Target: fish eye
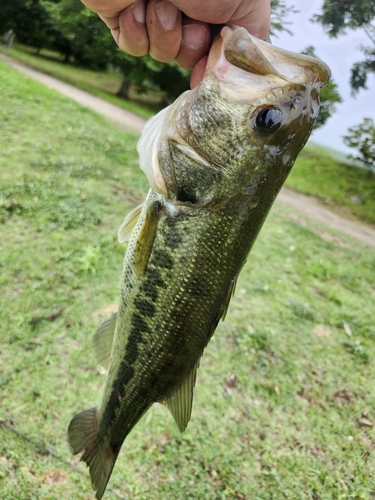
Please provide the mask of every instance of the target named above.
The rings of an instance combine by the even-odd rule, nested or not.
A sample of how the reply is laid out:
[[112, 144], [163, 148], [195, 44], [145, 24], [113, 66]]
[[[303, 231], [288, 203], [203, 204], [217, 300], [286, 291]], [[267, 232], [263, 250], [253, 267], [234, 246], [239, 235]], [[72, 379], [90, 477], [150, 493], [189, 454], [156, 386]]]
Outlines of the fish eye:
[[275, 132], [281, 126], [283, 114], [279, 108], [273, 107], [269, 107], [267, 108], [263, 108], [259, 113], [256, 118], [256, 125], [260, 131], [269, 133], [270, 132]]

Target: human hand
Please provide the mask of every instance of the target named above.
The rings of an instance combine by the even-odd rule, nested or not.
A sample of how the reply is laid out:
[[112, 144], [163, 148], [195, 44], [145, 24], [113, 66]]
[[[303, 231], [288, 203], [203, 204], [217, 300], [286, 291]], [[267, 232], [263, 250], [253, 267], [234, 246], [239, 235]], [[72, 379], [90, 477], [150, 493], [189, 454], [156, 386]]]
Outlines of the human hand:
[[212, 43], [210, 29], [210, 25], [217, 25], [229, 23], [244, 27], [254, 36], [263, 39], [268, 35], [270, 24], [270, 0], [136, 0], [82, 0], [85, 5], [98, 14], [111, 30], [112, 35], [120, 48], [131, 55], [140, 56], [148, 53], [155, 59], [162, 62], [168, 62], [175, 59], [180, 66], [187, 69], [193, 69], [191, 83], [192, 89], [201, 81], [207, 61], [207, 54]]

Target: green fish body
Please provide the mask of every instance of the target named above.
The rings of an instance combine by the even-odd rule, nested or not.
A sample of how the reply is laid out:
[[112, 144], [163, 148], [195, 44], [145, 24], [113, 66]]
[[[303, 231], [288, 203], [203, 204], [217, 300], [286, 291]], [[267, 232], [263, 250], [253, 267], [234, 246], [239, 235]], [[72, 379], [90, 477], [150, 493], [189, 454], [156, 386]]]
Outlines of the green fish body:
[[119, 232], [120, 241], [130, 237], [124, 263], [118, 313], [104, 323], [94, 335], [94, 347], [99, 363], [109, 370], [100, 407], [84, 411], [73, 418], [68, 431], [70, 445], [74, 453], [83, 453], [81, 459], [88, 464], [97, 499], [102, 497], [125, 437], [154, 402], [166, 403], [182, 432], [190, 419], [196, 373], [199, 361], [220, 319], [224, 318], [239, 273], [266, 217], [297, 156], [312, 130], [319, 108], [319, 90], [329, 79], [329, 70], [324, 63], [313, 58], [290, 53], [250, 36], [244, 29], [226, 26], [214, 42], [203, 81], [197, 88], [184, 94], [147, 124], [139, 142], [140, 164], [149, 179], [151, 188], [143, 205], [135, 209], [125, 220]]

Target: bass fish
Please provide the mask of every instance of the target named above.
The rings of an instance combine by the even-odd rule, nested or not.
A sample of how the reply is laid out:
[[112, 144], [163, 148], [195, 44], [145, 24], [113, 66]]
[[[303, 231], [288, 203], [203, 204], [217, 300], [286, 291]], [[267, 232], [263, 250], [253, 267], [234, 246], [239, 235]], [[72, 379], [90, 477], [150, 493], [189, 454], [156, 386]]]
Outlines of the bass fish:
[[150, 189], [145, 202], [126, 217], [119, 231], [119, 241], [129, 240], [124, 262], [118, 313], [105, 322], [94, 334], [94, 349], [98, 362], [109, 371], [100, 407], [84, 411], [73, 418], [68, 429], [69, 442], [74, 454], [83, 453], [81, 459], [89, 466], [92, 483], [97, 499], [101, 499], [125, 438], [154, 402], [163, 403], [168, 407], [182, 432], [190, 419], [197, 368], [203, 352], [221, 319], [225, 316], [240, 271], [268, 213], [298, 154], [308, 139], [319, 111], [319, 90], [329, 81], [330, 71], [323, 62], [311, 57], [286, 51], [253, 37], [243, 28], [224, 26], [211, 47], [204, 79], [197, 87], [184, 93], [170, 106], [147, 122], [138, 144], [141, 167], [149, 179]]

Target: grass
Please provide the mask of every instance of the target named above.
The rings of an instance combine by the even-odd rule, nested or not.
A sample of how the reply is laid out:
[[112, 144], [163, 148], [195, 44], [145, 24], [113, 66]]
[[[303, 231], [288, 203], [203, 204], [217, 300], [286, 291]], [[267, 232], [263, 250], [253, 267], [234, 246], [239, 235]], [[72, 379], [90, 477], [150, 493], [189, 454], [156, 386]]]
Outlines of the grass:
[[[371, 500], [375, 497], [374, 415], [375, 339], [375, 252], [341, 234], [326, 242], [327, 229], [308, 221], [306, 228], [295, 222], [295, 212], [279, 204], [271, 213], [245, 266], [225, 322], [221, 323], [202, 360], [198, 375], [193, 415], [186, 432], [181, 437], [165, 407], [156, 404], [137, 425], [123, 446], [105, 498], [154, 499]], [[99, 403], [105, 379], [97, 372], [91, 350], [91, 334], [116, 303], [124, 248], [116, 242], [116, 231], [127, 211], [144, 197], [148, 184], [137, 166], [136, 137], [117, 130], [100, 117], [35, 82], [0, 64], [0, 115], [3, 126], [0, 138], [0, 214], [2, 235], [0, 253], [2, 307], [0, 311], [1, 337], [0, 419], [27, 437], [29, 441], [0, 425], [0, 496], [1, 500], [67, 499], [87, 500], [93, 498], [90, 481], [68, 464], [86, 472], [85, 467], [70, 456], [65, 433], [72, 414]], [[46, 451], [45, 447], [64, 460], [65, 464]]]
[[324, 149], [316, 146], [307, 146], [301, 153], [286, 183], [290, 187], [300, 192], [314, 196], [321, 200], [326, 204], [345, 215], [358, 220], [363, 220], [371, 224], [375, 224], [375, 173], [349, 165], [338, 160], [329, 155]]
[[126, 100], [116, 97], [122, 82], [122, 75], [114, 71], [97, 71], [81, 68], [74, 65], [65, 63], [59, 58], [58, 54], [45, 50], [38, 53], [33, 48], [18, 44], [14, 44], [12, 49], [6, 49], [0, 46], [0, 51], [12, 57], [25, 64], [68, 83], [76, 86], [123, 108], [133, 112], [145, 118], [149, 118], [155, 114], [155, 110], [160, 110], [160, 104], [161, 94], [151, 90], [144, 94], [138, 94], [136, 89], [133, 85], [130, 90], [130, 100]]

